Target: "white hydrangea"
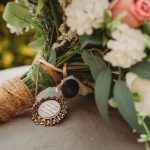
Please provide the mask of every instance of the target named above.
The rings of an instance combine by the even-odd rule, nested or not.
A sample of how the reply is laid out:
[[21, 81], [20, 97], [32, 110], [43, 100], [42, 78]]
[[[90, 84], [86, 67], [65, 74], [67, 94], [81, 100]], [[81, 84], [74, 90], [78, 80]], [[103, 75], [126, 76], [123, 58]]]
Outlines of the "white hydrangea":
[[27, 27], [23, 28], [13, 26], [9, 24], [7, 24], [8, 29], [9, 27], [10, 33], [14, 33], [18, 35], [24, 34], [22, 33], [24, 32], [28, 32], [30, 28], [31, 27]]
[[140, 114], [144, 117], [148, 116], [149, 118], [150, 116], [150, 81], [145, 79], [141, 78], [135, 74], [130, 72], [128, 74], [127, 72], [126, 79], [126, 83], [130, 90], [134, 93], [138, 93], [139, 97], [140, 95], [140, 100], [139, 102], [135, 102], [135, 107], [138, 112], [140, 112]]
[[65, 13], [67, 17], [67, 25], [72, 29], [70, 30], [75, 31], [79, 34], [77, 35], [82, 35], [86, 33], [87, 34], [92, 34], [92, 28], [98, 28], [100, 23], [103, 21], [104, 10], [108, 8], [109, 4], [108, 0], [72, 0], [71, 4], [69, 4], [65, 10]]
[[128, 68], [133, 65], [142, 60], [146, 55], [144, 52], [146, 44], [146, 39], [143, 33], [138, 29], [134, 29], [130, 28], [127, 24], [121, 24], [112, 34], [112, 36], [113, 40], [109, 40], [107, 44], [108, 48], [112, 50], [111, 51], [107, 53], [104, 57], [105, 60], [111, 63], [114, 67], [119, 66], [117, 67]]

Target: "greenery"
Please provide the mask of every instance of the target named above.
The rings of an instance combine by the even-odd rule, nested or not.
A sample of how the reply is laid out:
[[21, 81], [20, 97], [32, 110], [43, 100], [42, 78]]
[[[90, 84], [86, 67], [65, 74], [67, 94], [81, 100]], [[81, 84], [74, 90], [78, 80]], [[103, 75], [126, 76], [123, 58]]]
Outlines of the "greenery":
[[32, 63], [33, 59], [35, 56], [36, 52], [28, 46], [28, 43], [33, 40], [33, 35], [34, 31], [29, 31], [31, 32], [26, 33], [23, 35], [16, 36], [15, 34], [11, 34], [6, 26], [6, 22], [4, 21], [2, 17], [4, 10], [5, 5], [1, 3], [0, 6], [0, 42], [0, 69], [3, 69], [12, 67], [25, 65], [29, 65]]

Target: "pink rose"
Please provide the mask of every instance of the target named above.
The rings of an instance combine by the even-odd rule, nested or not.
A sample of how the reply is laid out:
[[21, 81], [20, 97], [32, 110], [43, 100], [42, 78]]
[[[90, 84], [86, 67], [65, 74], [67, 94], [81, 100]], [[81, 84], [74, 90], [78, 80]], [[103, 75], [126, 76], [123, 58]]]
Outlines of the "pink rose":
[[110, 5], [110, 9], [112, 13], [112, 17], [114, 18], [118, 15], [123, 12], [126, 12], [127, 14], [127, 15], [123, 20], [123, 22], [128, 24], [129, 26], [135, 28], [133, 27], [137, 27], [141, 25], [146, 21], [150, 20], [150, 0], [113, 0]]

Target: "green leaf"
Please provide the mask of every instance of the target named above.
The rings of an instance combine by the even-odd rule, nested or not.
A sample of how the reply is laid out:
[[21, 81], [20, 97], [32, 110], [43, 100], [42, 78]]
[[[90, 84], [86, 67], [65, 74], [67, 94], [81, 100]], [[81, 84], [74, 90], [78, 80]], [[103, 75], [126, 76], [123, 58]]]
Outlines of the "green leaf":
[[124, 13], [120, 13], [114, 20], [107, 24], [107, 28], [112, 32], [117, 28], [117, 26], [121, 24], [122, 20], [127, 14], [126, 12], [122, 12]]
[[137, 130], [137, 131], [141, 133], [142, 131], [138, 123], [137, 117], [137, 113], [135, 109], [134, 105], [133, 101], [134, 103], [133, 97], [130, 91], [126, 85], [123, 81], [118, 81], [115, 83], [114, 92], [114, 97], [117, 103], [118, 108], [120, 112], [123, 117], [129, 124], [132, 128]]
[[135, 65], [130, 68], [130, 71], [137, 74], [139, 76], [146, 79], [150, 80], [150, 62], [142, 61], [144, 62], [141, 62]]
[[81, 49], [82, 49], [86, 46], [90, 44], [95, 45], [101, 45], [100, 39], [100, 35], [98, 34], [94, 34], [90, 35], [84, 35], [79, 37], [79, 40], [81, 44]]
[[145, 118], [145, 123], [146, 123], [149, 130], [150, 130], [150, 118], [146, 117], [148, 118]]
[[44, 1], [42, 0], [38, 0], [38, 3], [36, 11], [36, 17], [39, 13], [40, 14], [41, 9], [44, 7]]
[[98, 75], [102, 70], [107, 68], [107, 65], [105, 63], [99, 56], [95, 55], [91, 52], [83, 51], [82, 56], [83, 59], [86, 65], [87, 64], [89, 66], [94, 79], [96, 80], [96, 79]]
[[5, 10], [3, 16], [4, 20], [9, 24], [13, 26], [18, 27], [25, 28], [23, 27], [29, 26], [32, 21], [32, 16], [29, 12], [27, 8], [20, 4], [14, 2], [10, 2], [6, 4]]
[[108, 109], [108, 104], [110, 92], [111, 82], [111, 72], [109, 68], [107, 68], [100, 72], [96, 80], [95, 94], [96, 102], [97, 107], [101, 114], [104, 119], [104, 120], [108, 121], [109, 120]]
[[150, 50], [150, 34], [148, 35], [149, 34], [144, 34], [144, 36], [146, 40], [146, 49]]
[[109, 12], [107, 11], [109, 10], [105, 10], [104, 15], [104, 20], [105, 24], [107, 24], [111, 22], [112, 20], [112, 18]]
[[149, 21], [145, 23], [143, 27], [145, 33], [150, 35], [150, 21]]
[[48, 62], [54, 65], [56, 64], [56, 53], [55, 49], [51, 49], [48, 56]]
[[46, 43], [45, 39], [38, 39], [34, 41], [29, 44], [30, 47], [36, 51], [42, 50], [44, 47]]
[[107, 43], [109, 39], [104, 31], [101, 33], [100, 43], [101, 41], [102, 46], [105, 46]]

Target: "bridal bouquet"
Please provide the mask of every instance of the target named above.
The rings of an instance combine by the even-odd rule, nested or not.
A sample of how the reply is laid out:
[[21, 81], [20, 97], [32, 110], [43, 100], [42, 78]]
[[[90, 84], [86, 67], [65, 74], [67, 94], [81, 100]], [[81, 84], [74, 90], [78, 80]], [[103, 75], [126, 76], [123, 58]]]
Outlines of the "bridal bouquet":
[[[144, 142], [148, 143], [150, 140], [150, 55], [150, 0], [57, 0], [17, 0], [14, 2], [9, 2], [6, 7], [3, 17], [6, 22], [8, 27], [12, 33], [22, 34], [32, 28], [36, 29], [35, 40], [29, 45], [38, 52], [30, 70], [25, 74], [19, 78], [14, 78], [7, 81], [0, 87], [0, 120], [5, 121], [24, 110], [33, 106], [33, 119], [36, 124], [46, 125], [52, 125], [60, 121], [66, 113], [66, 109], [65, 100], [80, 95], [86, 95], [93, 92], [95, 96], [96, 105], [102, 117], [107, 121], [109, 120], [109, 107], [117, 108], [124, 119], [125, 119], [134, 131], [140, 134], [139, 142]], [[56, 91], [60, 93], [60, 97], [50, 98], [44, 99], [39, 102], [35, 102], [36, 95], [48, 87], [56, 87]], [[53, 111], [43, 110], [50, 105]], [[45, 106], [44, 103], [52, 100], [50, 104]]]

